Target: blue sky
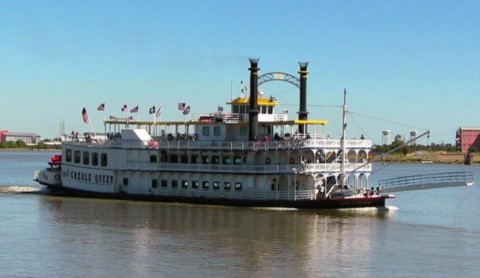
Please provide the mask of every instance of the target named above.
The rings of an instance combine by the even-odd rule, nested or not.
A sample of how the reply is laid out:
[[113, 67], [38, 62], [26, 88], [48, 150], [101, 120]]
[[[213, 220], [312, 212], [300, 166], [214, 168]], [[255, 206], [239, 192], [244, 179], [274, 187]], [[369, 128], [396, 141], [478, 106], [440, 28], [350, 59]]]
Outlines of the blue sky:
[[[358, 137], [362, 134], [378, 143], [382, 140], [381, 131], [388, 129], [394, 134], [408, 136], [409, 130], [432, 130], [430, 140], [419, 143], [455, 143], [455, 130], [461, 126], [480, 126], [479, 92], [480, 86], [479, 21], [480, 1], [250, 1], [179, 0], [165, 1], [16, 1], [3, 0], [0, 12], [0, 90], [2, 98], [0, 104], [0, 128], [18, 132], [35, 132], [46, 138], [59, 137], [60, 122], [65, 121], [65, 130], [89, 131], [90, 127], [82, 122], [81, 109], [86, 106], [96, 130], [103, 131], [103, 114], [95, 109], [101, 103], [106, 103], [106, 115], [123, 116], [119, 108], [126, 103], [132, 108], [139, 104], [139, 119], [149, 120], [148, 108], [155, 104], [163, 104], [163, 120], [184, 119], [176, 108], [178, 102], [190, 103], [193, 114], [212, 112], [229, 100], [232, 86], [236, 97], [239, 93], [240, 81], [249, 82], [248, 57], [260, 58], [260, 74], [279, 70], [297, 76], [299, 61], [309, 61], [308, 98], [309, 118], [330, 120], [326, 131], [336, 137], [340, 132], [341, 110], [335, 107], [342, 104], [344, 87], [348, 90], [349, 124], [349, 137]], [[266, 94], [276, 96], [290, 110], [290, 117], [295, 117], [298, 101], [298, 90], [286, 82], [270, 82], [262, 86]]]

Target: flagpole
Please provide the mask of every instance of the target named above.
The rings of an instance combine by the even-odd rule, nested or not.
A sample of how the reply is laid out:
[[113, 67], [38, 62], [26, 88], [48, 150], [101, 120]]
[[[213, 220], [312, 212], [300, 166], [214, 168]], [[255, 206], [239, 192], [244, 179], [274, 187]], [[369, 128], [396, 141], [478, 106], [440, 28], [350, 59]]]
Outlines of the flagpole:
[[[93, 132], [93, 136], [95, 137], [96, 133], [93, 125], [91, 116], [88, 116], [89, 117], [88, 121], [90, 125]], [[86, 105], [84, 105], [84, 107], [86, 111], [87, 115], [88, 115], [88, 111], [86, 109]]]

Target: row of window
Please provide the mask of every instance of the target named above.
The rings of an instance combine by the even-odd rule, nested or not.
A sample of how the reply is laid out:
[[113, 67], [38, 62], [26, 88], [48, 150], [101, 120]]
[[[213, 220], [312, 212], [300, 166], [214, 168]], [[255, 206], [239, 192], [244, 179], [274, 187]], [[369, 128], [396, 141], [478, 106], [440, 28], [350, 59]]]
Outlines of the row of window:
[[89, 165], [98, 166], [100, 163], [100, 166], [105, 167], [108, 165], [107, 153], [100, 153], [100, 157], [98, 152], [94, 152], [90, 153], [89, 151], [84, 151], [82, 152], [78, 150], [72, 151], [71, 149], [67, 149], [66, 152], [66, 156], [65, 158], [66, 162], [71, 162], [78, 163], [76, 164], [82, 163], [85, 165]]
[[[170, 188], [177, 188], [188, 189], [190, 184], [188, 180], [170, 180], [170, 184], [168, 179], [162, 179], [160, 182], [160, 186], [163, 188], [168, 188], [170, 185]], [[191, 183], [191, 189], [199, 189], [200, 187], [203, 189], [210, 189], [210, 181], [203, 181], [201, 182], [194, 179]], [[223, 182], [223, 191], [230, 191], [232, 188], [232, 182]], [[211, 183], [213, 190], [219, 190], [222, 186], [219, 181], [214, 181]], [[234, 188], [237, 192], [242, 190], [242, 182], [234, 182]], [[157, 189], [159, 184], [157, 179], [152, 179], [151, 184], [151, 189]], [[128, 185], [128, 178], [124, 178], [124, 185]]]
[[[193, 154], [189, 156], [185, 154], [180, 155], [174, 154], [167, 155], [165, 151], [160, 152], [160, 162], [178, 163], [205, 164], [232, 164], [232, 163], [237, 165], [246, 163], [246, 156], [233, 156], [233, 158], [229, 156], [225, 156], [221, 157], [218, 155], [201, 155]], [[156, 153], [155, 154], [150, 155], [150, 162], [155, 163], [158, 161]]]

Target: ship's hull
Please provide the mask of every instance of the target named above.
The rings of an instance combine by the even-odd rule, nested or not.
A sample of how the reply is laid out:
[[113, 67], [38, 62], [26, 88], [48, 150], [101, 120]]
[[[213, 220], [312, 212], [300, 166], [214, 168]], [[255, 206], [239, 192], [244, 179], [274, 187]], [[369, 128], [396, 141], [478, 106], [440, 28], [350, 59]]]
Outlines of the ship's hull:
[[94, 198], [114, 199], [159, 202], [182, 203], [209, 205], [231, 206], [240, 207], [253, 207], [276, 208], [318, 209], [331, 209], [354, 208], [377, 207], [385, 207], [385, 200], [392, 197], [392, 195], [365, 196], [325, 199], [321, 200], [259, 200], [237, 199], [209, 198], [200, 197], [196, 198], [189, 197], [175, 196], [147, 195], [140, 195], [125, 193], [101, 193], [81, 190], [64, 187], [51, 187], [52, 192], [56, 195], [73, 196]]

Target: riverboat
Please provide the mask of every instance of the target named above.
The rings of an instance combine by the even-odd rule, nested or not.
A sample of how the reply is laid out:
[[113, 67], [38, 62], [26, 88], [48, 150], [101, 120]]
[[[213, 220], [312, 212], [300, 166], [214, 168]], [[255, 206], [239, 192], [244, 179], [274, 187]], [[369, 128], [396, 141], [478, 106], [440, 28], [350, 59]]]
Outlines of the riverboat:
[[[102, 139], [92, 136], [81, 138], [76, 135], [67, 137], [62, 143], [62, 154], [52, 158], [49, 168], [36, 172], [34, 179], [54, 192], [92, 197], [255, 207], [280, 207], [318, 209], [333, 208], [385, 207], [385, 200], [396, 196], [383, 193], [380, 187], [371, 187], [369, 179], [372, 172], [372, 165], [369, 161], [369, 154], [372, 148], [372, 141], [368, 139], [347, 139], [346, 128], [346, 91], [344, 95], [342, 138], [330, 138], [325, 131], [326, 120], [308, 120], [306, 89], [308, 63], [300, 63], [299, 78], [283, 73], [276, 72], [258, 76], [258, 59], [250, 59], [250, 83], [239, 97], [228, 102], [231, 112], [217, 111], [197, 116], [190, 120], [172, 122], [162, 121], [136, 121], [128, 117], [123, 119], [115, 118], [105, 120], [106, 137]], [[273, 97], [265, 97], [258, 89], [259, 85], [272, 80], [288, 81], [300, 88], [300, 104], [297, 119], [289, 119], [286, 111], [276, 111], [280, 103]]]

